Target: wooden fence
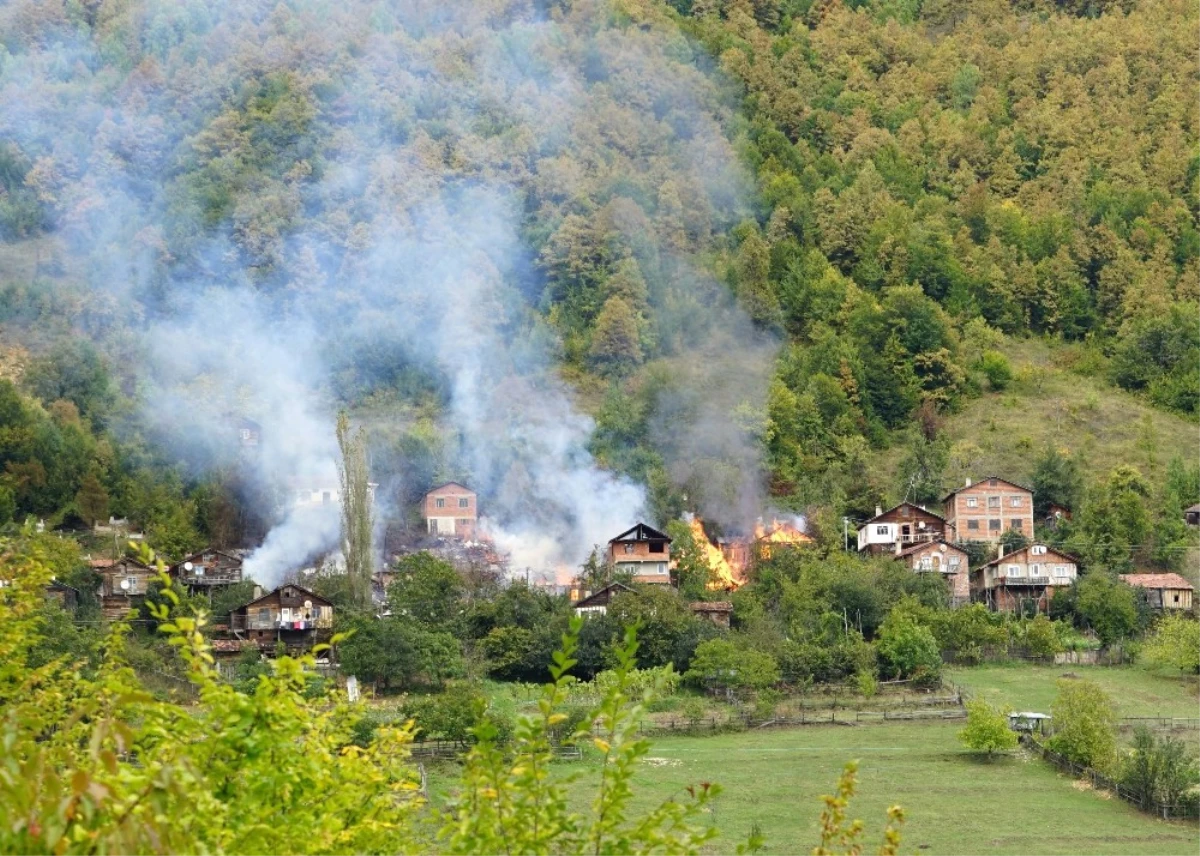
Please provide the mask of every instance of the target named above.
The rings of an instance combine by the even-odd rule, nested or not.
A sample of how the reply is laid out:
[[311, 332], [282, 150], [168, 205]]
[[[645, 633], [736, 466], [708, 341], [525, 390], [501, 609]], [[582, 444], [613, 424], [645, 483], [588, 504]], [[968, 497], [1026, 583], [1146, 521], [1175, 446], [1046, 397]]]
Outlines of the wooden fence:
[[639, 728], [640, 732], [647, 735], [679, 733], [697, 733], [747, 730], [765, 728], [782, 728], [815, 725], [832, 725], [853, 726], [861, 722], [926, 721], [961, 720], [966, 717], [965, 709], [958, 707], [897, 710], [867, 710], [844, 707], [813, 711], [801, 708], [798, 715], [782, 715], [759, 719], [748, 713], [719, 716], [712, 714], [702, 717], [687, 717], [681, 716], [644, 721]]
[[1022, 742], [1058, 768], [1078, 779], [1085, 779], [1096, 789], [1102, 789], [1112, 793], [1142, 810], [1168, 820], [1175, 819], [1194, 819], [1200, 816], [1200, 803], [1193, 800], [1186, 800], [1171, 804], [1143, 800], [1138, 794], [1111, 778], [1091, 768], [1075, 763], [1037, 740], [1031, 735], [1022, 735]]
[[[468, 752], [474, 744], [474, 740], [460, 741], [416, 741], [410, 745], [411, 757], [441, 760], [455, 760], [460, 758]], [[581, 747], [574, 745], [558, 745], [552, 749], [555, 758], [559, 760], [582, 760], [583, 755]]]

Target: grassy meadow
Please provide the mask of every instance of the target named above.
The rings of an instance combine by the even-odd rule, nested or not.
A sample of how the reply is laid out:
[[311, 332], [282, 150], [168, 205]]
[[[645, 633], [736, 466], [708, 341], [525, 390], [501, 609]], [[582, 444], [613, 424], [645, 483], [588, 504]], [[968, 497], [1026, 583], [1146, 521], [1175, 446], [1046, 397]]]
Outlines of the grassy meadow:
[[1082, 666], [1078, 665], [1043, 666], [1022, 663], [1010, 665], [988, 665], [947, 669], [944, 676], [972, 695], [996, 705], [1048, 713], [1057, 692], [1057, 681], [1064, 676], [1071, 675], [1095, 681], [1112, 698], [1119, 717], [1163, 717], [1192, 718], [1200, 716], [1200, 684], [1195, 680], [1160, 674], [1137, 667]]
[[[1195, 854], [1200, 846], [1196, 825], [1158, 821], [1107, 795], [1093, 792], [1024, 753], [988, 762], [962, 752], [956, 736], [961, 723], [908, 723], [770, 730], [705, 737], [656, 738], [634, 786], [642, 807], [681, 793], [687, 785], [705, 781], [720, 783], [724, 792], [717, 798], [713, 820], [722, 834], [710, 847], [712, 853], [731, 853], [757, 823], [767, 838], [766, 854], [807, 853], [817, 842], [821, 795], [831, 792], [846, 760], [859, 760], [859, 791], [852, 803], [852, 816], [863, 819], [868, 831], [865, 852], [875, 851], [889, 805], [900, 803], [907, 812], [901, 852], [937, 854]], [[599, 763], [593, 758], [555, 766], [561, 774], [582, 773], [574, 786], [579, 810], [587, 808]], [[449, 777], [435, 767], [429, 774], [434, 799]]]

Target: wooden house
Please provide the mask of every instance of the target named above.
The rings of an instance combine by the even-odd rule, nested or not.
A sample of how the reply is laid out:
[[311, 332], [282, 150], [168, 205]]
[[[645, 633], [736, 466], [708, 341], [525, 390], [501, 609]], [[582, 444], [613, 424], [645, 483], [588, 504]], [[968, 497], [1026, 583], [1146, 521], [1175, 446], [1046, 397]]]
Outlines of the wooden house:
[[55, 603], [68, 612], [74, 613], [78, 606], [80, 593], [78, 589], [60, 582], [56, 579], [52, 579], [45, 587], [45, 595], [46, 601]]
[[214, 588], [232, 585], [242, 581], [242, 558], [229, 552], [210, 548], [193, 554], [168, 568], [168, 575], [175, 581], [193, 591], [210, 591]]
[[864, 522], [858, 531], [858, 551], [873, 553], [898, 553], [914, 545], [937, 542], [949, 538], [953, 539], [953, 533], [947, 534], [947, 522], [943, 517], [923, 507], [908, 502], [904, 502], [884, 512], [877, 506], [875, 516]]
[[993, 476], [976, 482], [967, 479], [965, 486], [952, 491], [943, 498], [943, 512], [946, 524], [953, 529], [957, 540], [997, 543], [1005, 531], [1012, 530], [1030, 539], [1034, 535], [1033, 494], [1031, 490], [1013, 482]]
[[1200, 502], [1188, 508], [1184, 512], [1184, 520], [1189, 525], [1196, 526], [1200, 526]]
[[1071, 586], [1078, 574], [1078, 559], [1044, 545], [1034, 544], [999, 557], [973, 571], [971, 585], [973, 597], [986, 603], [992, 610], [1013, 612], [1021, 611], [1028, 605], [1032, 605], [1039, 611], [1046, 612], [1055, 590]]
[[630, 574], [634, 582], [650, 584], [671, 585], [669, 569], [671, 537], [641, 522], [609, 541], [608, 561], [617, 571]]
[[1073, 518], [1071, 510], [1063, 506], [1053, 503], [1048, 505], [1044, 522], [1047, 527], [1056, 528], [1063, 521], [1069, 521]]
[[125, 617], [131, 608], [136, 609], [143, 603], [151, 583], [158, 579], [158, 569], [131, 557], [116, 559], [99, 559], [91, 561], [91, 566], [102, 578], [99, 593], [102, 615], [109, 620], [117, 620]]
[[478, 505], [477, 494], [469, 488], [456, 482], [447, 482], [432, 489], [425, 495], [422, 505], [422, 515], [429, 534], [466, 541], [477, 541]]
[[943, 541], [918, 544], [903, 551], [897, 556], [916, 572], [938, 573], [945, 579], [952, 606], [961, 606], [970, 602], [970, 589], [969, 556], [964, 550]]
[[618, 582], [614, 582], [593, 593], [584, 591], [582, 598], [573, 604], [573, 609], [577, 615], [585, 616], [590, 615], [602, 615], [606, 614], [608, 606], [615, 596], [623, 592], [632, 592], [633, 588]]
[[329, 637], [333, 626], [333, 604], [311, 591], [293, 583], [287, 583], [237, 608], [231, 615], [231, 630], [240, 638], [248, 639], [262, 650], [272, 651], [280, 641], [290, 650], [309, 650], [312, 645]]
[[1120, 580], [1131, 586], [1142, 589], [1146, 592], [1149, 604], [1152, 608], [1165, 611], [1190, 610], [1193, 605], [1193, 586], [1180, 575], [1173, 573], [1146, 573], [1142, 574], [1120, 574]]

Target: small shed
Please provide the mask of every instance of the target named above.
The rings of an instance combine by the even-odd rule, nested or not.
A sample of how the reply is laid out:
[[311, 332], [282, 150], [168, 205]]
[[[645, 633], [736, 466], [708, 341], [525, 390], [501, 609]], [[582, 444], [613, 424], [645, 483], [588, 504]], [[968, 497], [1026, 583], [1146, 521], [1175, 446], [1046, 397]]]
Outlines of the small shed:
[[718, 601], [706, 602], [702, 601], [690, 603], [690, 610], [698, 616], [706, 618], [716, 625], [727, 630], [730, 626], [733, 609], [733, 603], [726, 601]]
[[1188, 610], [1192, 608], [1194, 587], [1185, 579], [1176, 573], [1153, 573], [1151, 574], [1120, 574], [1120, 579], [1128, 585], [1145, 590], [1149, 604], [1152, 608], [1164, 610]]
[[1188, 508], [1184, 512], [1184, 517], [1186, 524], [1194, 526], [1200, 526], [1200, 502]]
[[1020, 733], [1042, 733], [1044, 729], [1044, 723], [1051, 719], [1051, 715], [1035, 712], [1013, 712], [1008, 715], [1010, 729]]

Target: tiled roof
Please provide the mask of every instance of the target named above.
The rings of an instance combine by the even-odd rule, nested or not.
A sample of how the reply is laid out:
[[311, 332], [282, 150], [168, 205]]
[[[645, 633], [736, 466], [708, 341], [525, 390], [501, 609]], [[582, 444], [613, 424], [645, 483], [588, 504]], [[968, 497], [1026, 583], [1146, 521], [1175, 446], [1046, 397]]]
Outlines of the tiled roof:
[[1175, 573], [1151, 573], [1147, 574], [1120, 574], [1120, 579], [1130, 585], [1145, 588], [1182, 589], [1193, 590], [1193, 586], [1181, 576]]
[[897, 554], [900, 558], [932, 546], [944, 544], [949, 548], [965, 553], [965, 551], [960, 548], [948, 543], [943, 540], [937, 541], [930, 541], [918, 544], [912, 547], [906, 549]]
[[914, 503], [908, 502], [903, 502], [865, 521], [863, 525], [867, 525], [874, 521], [895, 511], [906, 505], [937, 518], [945, 522], [945, 518], [941, 515], [920, 506]]
[[1033, 494], [1032, 488], [1020, 484], [1011, 480], [996, 476], [990, 475], [969, 484], [961, 486], [952, 490], [941, 499], [943, 503], [959, 492], [983, 485], [990, 480], [996, 480], [1021, 489]]

